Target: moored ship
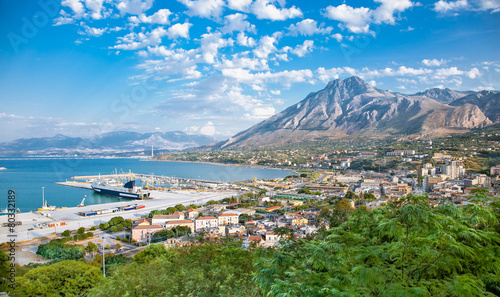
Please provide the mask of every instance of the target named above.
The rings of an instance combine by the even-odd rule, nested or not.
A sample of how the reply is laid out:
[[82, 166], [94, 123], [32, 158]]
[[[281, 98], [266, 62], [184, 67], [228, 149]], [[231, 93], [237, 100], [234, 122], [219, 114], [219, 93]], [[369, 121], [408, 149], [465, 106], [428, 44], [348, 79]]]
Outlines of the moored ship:
[[135, 184], [135, 180], [132, 180], [126, 183], [125, 183], [123, 187], [111, 186], [105, 181], [101, 180], [97, 180], [92, 183], [91, 187], [94, 191], [101, 194], [114, 197], [133, 199], [143, 199], [149, 197], [150, 193], [148, 191], [144, 191], [141, 187], [137, 187]]

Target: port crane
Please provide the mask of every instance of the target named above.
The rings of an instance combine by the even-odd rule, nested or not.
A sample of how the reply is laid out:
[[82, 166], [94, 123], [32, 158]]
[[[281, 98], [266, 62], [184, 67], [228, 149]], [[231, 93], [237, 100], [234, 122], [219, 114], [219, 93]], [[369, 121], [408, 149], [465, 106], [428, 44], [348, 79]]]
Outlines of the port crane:
[[85, 198], [86, 200], [86, 195], [85, 195], [81, 202], [78, 206], [79, 207], [84, 207], [85, 205], [84, 204]]

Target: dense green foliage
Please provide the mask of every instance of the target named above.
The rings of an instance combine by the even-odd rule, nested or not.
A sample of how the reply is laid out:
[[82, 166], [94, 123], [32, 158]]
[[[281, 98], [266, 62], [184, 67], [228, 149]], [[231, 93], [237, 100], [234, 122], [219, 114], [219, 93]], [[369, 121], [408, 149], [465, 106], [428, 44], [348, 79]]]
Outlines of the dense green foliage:
[[16, 278], [16, 288], [9, 292], [9, 296], [20, 296], [24, 297], [33, 296], [86, 296], [89, 289], [95, 286], [103, 280], [102, 272], [97, 268], [83, 262], [69, 260], [56, 263], [49, 266], [42, 266], [32, 269], [23, 276]]
[[53, 240], [48, 243], [44, 244], [40, 244], [37, 251], [37, 254], [49, 259], [75, 260], [77, 260], [83, 257], [85, 249], [82, 245], [76, 245], [66, 244], [57, 240]]
[[[88, 296], [495, 296], [500, 295], [500, 201], [492, 201], [480, 193], [471, 199], [471, 204], [461, 207], [450, 204], [442, 204], [436, 207], [431, 206], [425, 196], [410, 196], [371, 211], [364, 207], [353, 208], [347, 199], [337, 200], [320, 211], [321, 222], [330, 226], [329, 230], [321, 229], [315, 236], [304, 239], [296, 239], [291, 229], [277, 228], [273, 231], [284, 238], [277, 249], [259, 249], [243, 250], [238, 242], [214, 242], [189, 247], [165, 249], [162, 244], [153, 244], [138, 254], [131, 260], [122, 256], [106, 256], [106, 270], [109, 277], [86, 292]], [[43, 267], [37, 267], [19, 278], [27, 296], [38, 295], [39, 279], [27, 277], [30, 273]], [[82, 284], [71, 282], [62, 287], [58, 294], [68, 296], [72, 295], [61, 292], [76, 290]], [[101, 268], [102, 257], [98, 254], [90, 264]], [[59, 282], [57, 274], [54, 280], [47, 283]], [[48, 265], [46, 269], [59, 264]]]
[[107, 223], [101, 223], [98, 227], [102, 230], [107, 230], [111, 232], [119, 232], [132, 227], [132, 223], [131, 220], [127, 219], [127, 220], [123, 219], [123, 217], [119, 216], [111, 218]]
[[235, 243], [229, 243], [224, 245], [208, 244], [186, 248], [165, 250], [162, 244], [153, 244], [144, 251], [136, 255], [132, 264], [123, 266], [115, 271], [114, 275], [101, 285], [93, 289], [89, 295], [94, 296], [207, 296], [260, 296], [252, 279], [254, 268], [253, 253], [242, 249]]
[[186, 226], [178, 226], [168, 230], [162, 230], [157, 232], [152, 236], [152, 240], [150, 241], [154, 242], [163, 241], [170, 238], [179, 237], [191, 234], [191, 228], [190, 228]]
[[349, 219], [337, 227], [325, 232], [324, 237], [285, 245], [274, 253], [270, 253], [258, 259], [256, 281], [264, 293], [273, 296], [494, 296], [500, 293], [500, 237], [492, 228], [499, 224], [494, 215], [485, 207], [473, 204], [458, 208], [450, 204], [446, 204], [433, 208], [424, 197], [409, 197], [389, 206], [371, 211], [361, 208], [349, 214]]

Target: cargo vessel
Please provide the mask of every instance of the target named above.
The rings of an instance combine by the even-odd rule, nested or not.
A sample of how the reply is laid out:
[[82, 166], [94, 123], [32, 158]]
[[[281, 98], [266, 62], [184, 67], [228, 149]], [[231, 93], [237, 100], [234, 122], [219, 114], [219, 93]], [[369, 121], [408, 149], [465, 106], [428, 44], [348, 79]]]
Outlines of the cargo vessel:
[[122, 198], [133, 199], [143, 199], [149, 197], [150, 193], [135, 185], [135, 180], [132, 180], [126, 183], [125, 183], [123, 187], [111, 186], [106, 181], [102, 180], [95, 180], [91, 186], [94, 191], [101, 194], [109, 196]]

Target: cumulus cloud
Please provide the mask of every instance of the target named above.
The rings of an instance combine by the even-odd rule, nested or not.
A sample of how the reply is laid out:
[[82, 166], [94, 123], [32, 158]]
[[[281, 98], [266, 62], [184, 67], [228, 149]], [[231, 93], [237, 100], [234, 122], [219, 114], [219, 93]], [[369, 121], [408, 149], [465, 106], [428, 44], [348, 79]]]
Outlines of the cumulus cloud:
[[325, 9], [324, 16], [330, 19], [339, 21], [343, 23], [346, 28], [350, 31], [354, 33], [368, 33], [371, 20], [372, 16], [370, 9], [365, 7], [355, 8], [343, 4], [338, 6], [329, 6]]
[[248, 11], [249, 8], [253, 0], [228, 0], [228, 7], [231, 9], [241, 11]]
[[214, 64], [218, 55], [219, 48], [233, 45], [233, 41], [231, 38], [227, 39], [222, 38], [220, 31], [215, 33], [207, 33], [202, 35], [201, 42], [201, 51], [203, 58], [205, 62], [210, 64]]
[[247, 21], [246, 20], [247, 16], [243, 14], [239, 13], [235, 13], [237, 14], [233, 14], [225, 16], [224, 21], [224, 26], [219, 30], [223, 33], [241, 32], [245, 32], [256, 33], [256, 29], [255, 25], [251, 24]]
[[311, 36], [317, 34], [329, 34], [333, 29], [332, 27], [320, 28], [317, 26], [317, 22], [314, 20], [310, 19], [306, 19], [294, 24], [290, 25], [290, 27], [288, 27], [289, 33], [293, 36], [301, 35], [304, 36]]
[[269, 55], [277, 50], [276, 46], [274, 45], [278, 43], [278, 40], [276, 36], [270, 36], [264, 35], [266, 36], [262, 36], [257, 47], [253, 51], [254, 54], [259, 58], [268, 58]]
[[98, 28], [90, 27], [87, 25], [83, 25], [83, 27], [84, 31], [79, 31], [77, 32], [81, 35], [85, 35], [95, 37], [99, 37], [103, 35], [108, 29], [109, 28]]
[[311, 53], [315, 47], [314, 46], [314, 42], [311, 40], [305, 40], [302, 45], [298, 45], [294, 48], [289, 51], [299, 57], [302, 57], [309, 53]]
[[408, 0], [374, 0], [381, 4], [374, 10], [364, 7], [355, 8], [344, 4], [337, 6], [329, 6], [324, 10], [323, 15], [329, 19], [336, 20], [342, 23], [343, 27], [354, 33], [368, 33], [370, 32], [369, 28], [372, 23], [379, 24], [386, 23], [394, 26], [396, 19], [394, 15], [400, 13], [414, 6], [415, 4]]
[[160, 43], [162, 38], [167, 35], [167, 31], [163, 27], [159, 27], [149, 32], [145, 33], [139, 32], [141, 33], [136, 33], [132, 32], [122, 37], [118, 37], [118, 43], [114, 46], [110, 49], [129, 50], [135, 50], [150, 46], [156, 45]]
[[500, 0], [474, 0], [470, 1], [464, 0], [448, 1], [444, 0], [440, 0], [434, 4], [434, 11], [443, 14], [452, 13], [456, 13], [463, 10], [472, 11], [490, 11], [490, 9], [492, 13], [500, 12]]
[[448, 11], [452, 11], [464, 9], [468, 6], [468, 4], [467, 0], [448, 1], [440, 0], [434, 4], [434, 9], [436, 12], [443, 13], [447, 13]]
[[212, 19], [219, 19], [225, 4], [223, 0], [177, 0], [189, 8], [188, 9], [187, 14], [191, 16], [195, 16]]
[[182, 24], [178, 23], [168, 28], [166, 34], [170, 40], [171, 39], [182, 38], [189, 39], [189, 30], [192, 25], [192, 24], [186, 22]]
[[254, 15], [259, 19], [264, 19], [274, 21], [282, 21], [295, 18], [302, 17], [303, 15], [302, 11], [298, 8], [294, 6], [290, 8], [277, 8], [275, 4], [273, 4], [277, 1], [267, 0], [256, 0], [252, 5], [251, 10]]
[[425, 59], [421, 61], [423, 62], [422, 63], [427, 66], [431, 67], [432, 66], [440, 66], [446, 64], [448, 61], [444, 59], [436, 60], [438, 59], [434, 59], [428, 60], [430, 59]]
[[134, 15], [138, 15], [148, 10], [152, 7], [154, 0], [119, 0], [116, 6], [116, 7], [119, 11], [121, 15], [129, 14]]
[[129, 18], [130, 21], [137, 24], [140, 23], [160, 24], [165, 25], [170, 24], [169, 16], [173, 13], [168, 9], [160, 9], [152, 15], [150, 16], [146, 16], [145, 14], [141, 14], [138, 16], [133, 16]]
[[237, 43], [242, 46], [250, 47], [254, 47], [256, 45], [256, 41], [254, 38], [246, 36], [244, 32], [240, 32], [237, 36]]

